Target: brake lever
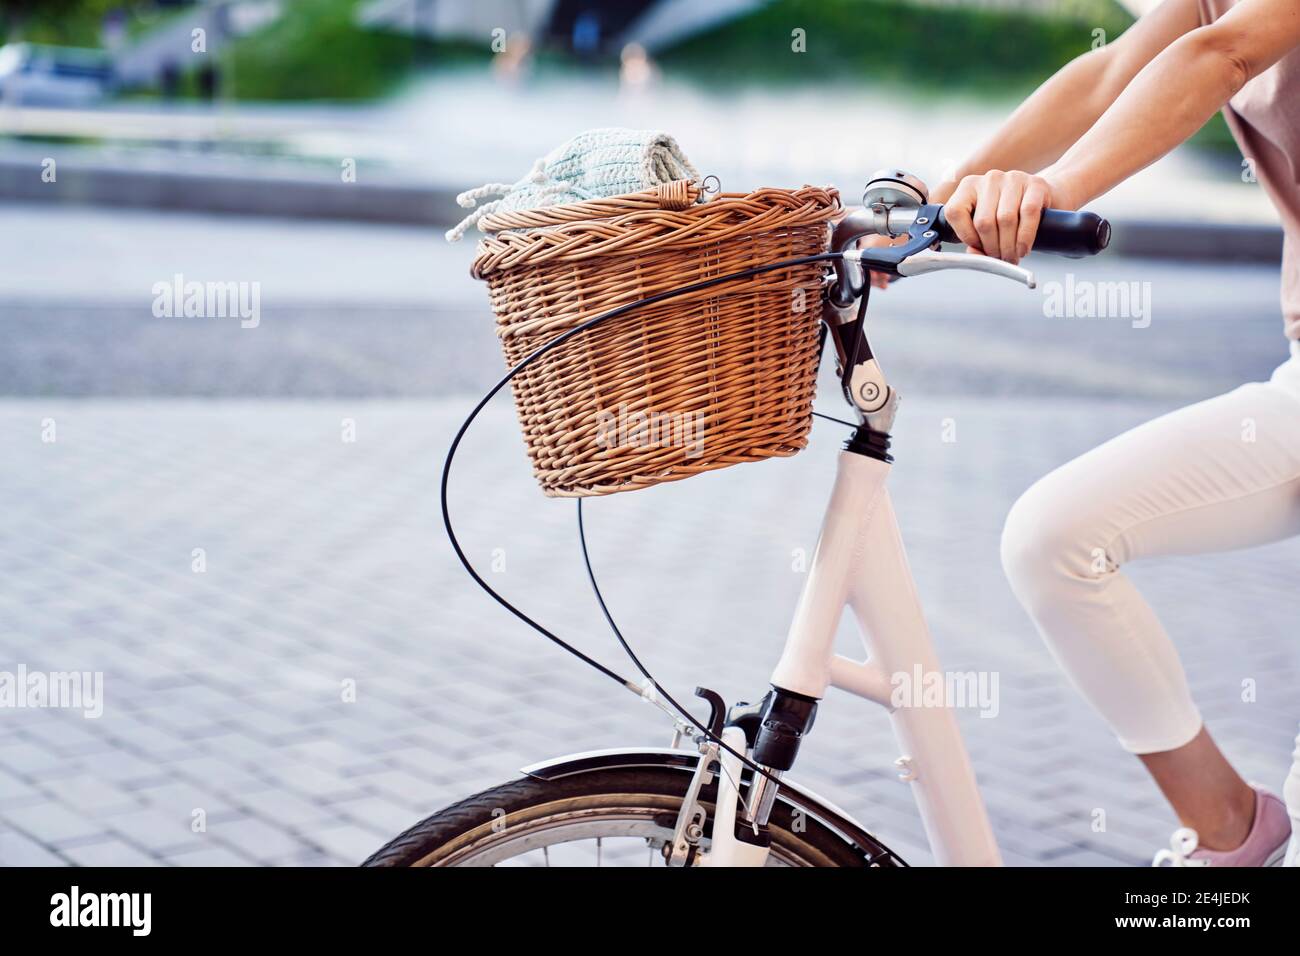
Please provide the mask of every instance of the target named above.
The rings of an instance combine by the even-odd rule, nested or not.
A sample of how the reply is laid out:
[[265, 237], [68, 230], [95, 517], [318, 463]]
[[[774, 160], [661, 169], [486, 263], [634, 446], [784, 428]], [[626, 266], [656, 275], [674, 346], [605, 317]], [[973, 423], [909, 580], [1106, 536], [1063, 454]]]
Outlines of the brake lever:
[[1036, 279], [1031, 271], [996, 258], [966, 253], [951, 253], [931, 251], [924, 251], [913, 254], [897, 265], [897, 275], [910, 276], [951, 269], [962, 269], [985, 272], [1023, 283], [1030, 289], [1036, 288]]
[[849, 306], [866, 287], [868, 270], [903, 277], [950, 269], [964, 269], [989, 273], [1022, 283], [1031, 289], [1036, 288], [1036, 281], [1032, 272], [999, 259], [966, 253], [947, 253], [936, 250], [941, 240], [934, 226], [942, 207], [938, 204], [929, 204], [919, 208], [915, 219], [907, 233], [908, 242], [897, 246], [880, 246], [868, 248], [841, 248], [842, 260], [829, 290], [829, 300], [840, 308]]

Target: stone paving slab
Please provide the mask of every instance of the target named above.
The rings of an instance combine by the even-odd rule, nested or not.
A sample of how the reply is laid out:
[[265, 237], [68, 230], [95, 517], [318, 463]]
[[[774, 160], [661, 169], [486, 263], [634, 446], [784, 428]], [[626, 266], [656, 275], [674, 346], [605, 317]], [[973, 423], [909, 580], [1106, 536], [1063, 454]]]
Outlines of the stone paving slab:
[[[0, 575], [0, 669], [103, 670], [103, 716], [47, 709], [0, 709], [0, 864], [354, 865], [401, 828], [476, 789], [511, 779], [523, 763], [593, 747], [666, 744], [670, 731], [661, 715], [559, 653], [476, 590], [449, 553], [437, 507], [437, 477], [447, 439], [469, 403], [462, 399], [357, 401], [11, 400], [0, 402]], [[1173, 403], [933, 398], [906, 401], [897, 431], [893, 493], [913, 566], [945, 667], [999, 672], [1002, 710], [994, 720], [963, 710], [960, 718], [1007, 861], [1051, 865], [1142, 865], [1175, 825], [1154, 787], [1067, 685], [1005, 586], [997, 558], [1001, 520], [1017, 493], [1050, 467]], [[795, 554], [812, 550], [841, 429], [819, 422], [807, 453], [586, 505], [592, 557], [614, 614], [651, 669], [682, 696], [701, 683], [734, 700], [762, 693], [803, 580]], [[1294, 632], [1300, 541], [1224, 556], [1167, 560], [1131, 571], [1175, 636], [1211, 728], [1248, 776], [1278, 787], [1287, 769], [1300, 710], [1300, 644]], [[578, 555], [574, 503], [543, 498], [532, 483], [511, 412], [493, 407], [466, 441], [452, 490], [457, 526], [470, 556], [513, 601], [602, 660], [630, 674], [593, 604]], [[884, 716], [865, 703], [834, 692], [825, 703], [796, 775], [856, 815], [916, 864], [931, 861], [907, 791], [892, 776], [895, 747]], [[1258, 681], [1258, 703], [1241, 702], [1241, 680]], [[942, 442], [942, 419], [956, 417], [959, 441]], [[342, 419], [356, 420], [358, 441], [341, 441]], [[45, 420], [57, 422], [57, 441], [41, 441]], [[857, 638], [846, 624], [842, 647], [852, 652]]]

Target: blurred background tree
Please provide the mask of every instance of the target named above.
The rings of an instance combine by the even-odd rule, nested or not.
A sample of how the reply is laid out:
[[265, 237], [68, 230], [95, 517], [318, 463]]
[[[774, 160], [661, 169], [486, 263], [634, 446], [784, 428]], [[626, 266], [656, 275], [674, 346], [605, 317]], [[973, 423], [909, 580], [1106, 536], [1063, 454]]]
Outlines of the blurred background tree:
[[100, 34], [105, 17], [113, 10], [121, 10], [125, 13], [143, 9], [148, 5], [142, 0], [0, 0], [0, 40], [11, 42], [22, 40], [34, 42], [81, 46], [99, 46]]

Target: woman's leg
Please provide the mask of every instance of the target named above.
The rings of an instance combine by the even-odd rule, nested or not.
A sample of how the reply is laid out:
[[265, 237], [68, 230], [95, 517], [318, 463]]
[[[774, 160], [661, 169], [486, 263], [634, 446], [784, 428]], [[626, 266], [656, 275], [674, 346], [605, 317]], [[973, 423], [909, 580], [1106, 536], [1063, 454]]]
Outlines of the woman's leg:
[[1168, 751], [1138, 755], [1184, 825], [1197, 831], [1199, 845], [1214, 850], [1229, 850], [1238, 847], [1246, 838], [1254, 821], [1256, 793], [1239, 775], [1211, 738], [1207, 729], [1203, 727], [1189, 743]]
[[1252, 384], [1162, 417], [1121, 435], [1043, 478], [1016, 503], [1008, 517], [1003, 539], [1003, 563], [1015, 592], [1073, 682], [1111, 725], [1122, 745], [1143, 758], [1184, 824], [1197, 830], [1205, 847], [1227, 850], [1241, 841], [1251, 824], [1254, 796], [1203, 730], [1175, 649], [1154, 613], [1120, 569], [1126, 562], [1149, 556], [1223, 551], [1300, 535], [1300, 393], [1275, 374], [1273, 382]]

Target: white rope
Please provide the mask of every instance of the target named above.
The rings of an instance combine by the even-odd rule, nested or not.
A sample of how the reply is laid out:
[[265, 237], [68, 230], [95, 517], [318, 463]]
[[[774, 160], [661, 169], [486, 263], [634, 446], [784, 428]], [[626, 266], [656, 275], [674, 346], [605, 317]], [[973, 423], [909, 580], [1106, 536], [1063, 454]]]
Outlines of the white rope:
[[[474, 208], [480, 200], [494, 195], [501, 197], [477, 209], [444, 234], [447, 242], [458, 242], [467, 230], [478, 223], [481, 219], [500, 206], [505, 196], [526, 184], [539, 184], [545, 182], [546, 177], [545, 173], [546, 157], [537, 159], [533, 164], [528, 175], [515, 184], [497, 183], [489, 183], [461, 193], [456, 197], [457, 204], [464, 208]], [[571, 185], [566, 182], [546, 187], [539, 194], [543, 196], [568, 189]]]
[[514, 187], [510, 184], [500, 183], [491, 183], [460, 193], [456, 198], [457, 204], [464, 208], [473, 208], [479, 199], [492, 195], [504, 196]]
[[[503, 184], [489, 184], [461, 194], [457, 197], [458, 204], [466, 208], [474, 206], [477, 200], [491, 194], [500, 194], [501, 197], [476, 209], [444, 234], [447, 242], [458, 242], [468, 229], [478, 224], [481, 219], [494, 211], [502, 205], [505, 197], [513, 190], [514, 186], [506, 186], [502, 189], [496, 188]], [[542, 200], [550, 196], [567, 193], [573, 188], [569, 181], [559, 181], [547, 185], [535, 194]], [[464, 197], [469, 197], [469, 201], [462, 201]]]
[[464, 218], [454, 227], [444, 234], [446, 241], [451, 242], [458, 242], [467, 230], [478, 223], [481, 218], [494, 210], [501, 205], [502, 199], [497, 199], [479, 208]]

